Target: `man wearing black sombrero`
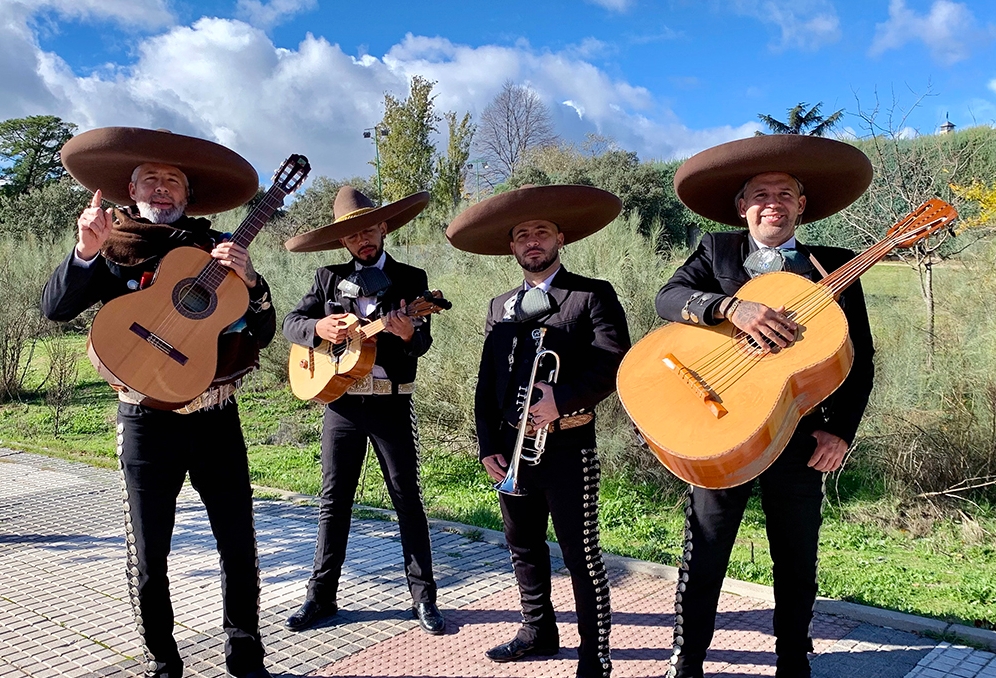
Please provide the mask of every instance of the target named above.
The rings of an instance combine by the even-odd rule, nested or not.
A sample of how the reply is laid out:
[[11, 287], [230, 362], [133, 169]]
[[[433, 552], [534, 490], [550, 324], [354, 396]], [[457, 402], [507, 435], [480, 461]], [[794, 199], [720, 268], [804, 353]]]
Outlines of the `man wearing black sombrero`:
[[[514, 661], [529, 656], [551, 656], [559, 653], [559, 634], [551, 598], [551, 562], [545, 534], [551, 517], [572, 583], [581, 638], [577, 674], [585, 678], [610, 676], [609, 634], [611, 619], [608, 584], [598, 539], [598, 495], [600, 467], [595, 447], [595, 406], [615, 390], [615, 374], [630, 343], [624, 312], [610, 283], [569, 273], [561, 264], [560, 253], [565, 244], [582, 239], [605, 226], [619, 214], [622, 204], [613, 194], [589, 186], [527, 186], [489, 198], [462, 212], [445, 232], [452, 245], [462, 250], [485, 255], [514, 255], [523, 272], [524, 283], [490, 301], [475, 400], [475, 415], [481, 462], [496, 481], [503, 481], [516, 443], [521, 416], [528, 416], [529, 434], [548, 426], [545, 450], [536, 465], [521, 464], [517, 480], [525, 495], [499, 494], [506, 536], [520, 593], [523, 623], [513, 639], [485, 653], [494, 662]], [[555, 384], [545, 383], [551, 367], [544, 362], [532, 406], [523, 403], [538, 349], [552, 349], [560, 358], [560, 372]]]
[[432, 342], [428, 317], [414, 321], [402, 312], [406, 304], [427, 291], [427, 276], [423, 270], [396, 261], [384, 250], [385, 235], [411, 221], [428, 204], [429, 194], [423, 191], [379, 208], [357, 189], [346, 185], [338, 192], [333, 207], [334, 223], [289, 239], [284, 246], [293, 253], [345, 248], [352, 257], [349, 262], [318, 268], [312, 288], [284, 320], [283, 333], [290, 342], [314, 348], [324, 339], [334, 344], [343, 342], [348, 334], [347, 313], [366, 321], [384, 318], [386, 328], [377, 337], [376, 362], [370, 374], [325, 408], [322, 437], [322, 487], [320, 497], [319, 526], [313, 570], [303, 605], [287, 619], [285, 626], [294, 631], [304, 630], [337, 613], [337, 591], [346, 549], [353, 502], [369, 439], [377, 456], [398, 519], [407, 580], [413, 603], [413, 612], [423, 630], [432, 635], [443, 634], [446, 624], [436, 605], [436, 585], [433, 577], [429, 532], [419, 484], [418, 433], [413, 397], [418, 358], [427, 352]]
[[[857, 148], [834, 140], [798, 135], [771, 135], [735, 141], [703, 151], [683, 163], [673, 180], [680, 199], [693, 211], [712, 220], [746, 229], [705, 235], [696, 250], [661, 289], [655, 302], [660, 317], [676, 322], [713, 325], [727, 319], [758, 342], [779, 350], [793, 341], [797, 325], [780, 310], [735, 297], [738, 289], [756, 274], [782, 269], [818, 280], [855, 256], [841, 248], [801, 245], [794, 234], [801, 221], [815, 221], [840, 211], [860, 196], [871, 182], [872, 172], [868, 159]], [[855, 435], [873, 384], [872, 341], [861, 285], [855, 282], [838, 300], [846, 316], [855, 353], [851, 372], [836, 393], [801, 420], [790, 442], [775, 462], [758, 477], [773, 564], [777, 676], [783, 678], [810, 677], [808, 654], [813, 649], [810, 627], [817, 590], [817, 553], [825, 473], [838, 469]], [[736, 535], [753, 487], [754, 481], [722, 491], [690, 486], [686, 504], [685, 549], [676, 599], [672, 677], [694, 678], [703, 676], [703, 663], [713, 634], [719, 594]]]
[[[78, 218], [78, 244], [50, 278], [43, 293], [42, 310], [51, 320], [68, 321], [99, 301], [105, 302], [147, 285], [164, 254], [179, 246], [202, 247], [244, 282], [249, 291], [249, 310], [219, 341], [219, 369], [209, 389], [180, 411], [152, 409], [126, 391], [119, 391], [117, 451], [123, 479], [130, 596], [145, 657], [144, 675], [177, 678], [184, 672], [173, 633], [174, 619], [166, 573], [177, 498], [187, 474], [205, 505], [220, 554], [226, 665], [234, 677], [266, 678], [259, 626], [259, 574], [248, 463], [234, 393], [240, 378], [258, 365], [259, 349], [270, 343], [275, 331], [275, 316], [266, 282], [253, 268], [247, 250], [211, 230], [209, 220], [193, 217], [233, 209], [247, 202], [258, 190], [258, 176], [249, 163], [235, 152], [212, 142], [158, 130], [116, 127], [91, 130], [71, 139], [61, 150], [62, 161], [72, 176], [94, 194], [91, 204]], [[103, 210], [102, 197], [124, 208]]]

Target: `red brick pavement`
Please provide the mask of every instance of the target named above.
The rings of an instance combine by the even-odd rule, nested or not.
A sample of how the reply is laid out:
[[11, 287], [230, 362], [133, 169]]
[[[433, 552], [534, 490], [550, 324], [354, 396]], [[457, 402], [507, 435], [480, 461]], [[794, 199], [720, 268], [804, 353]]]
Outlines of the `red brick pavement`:
[[[313, 675], [358, 678], [484, 678], [517, 677], [571, 678], [575, 676], [578, 638], [569, 577], [560, 574], [553, 579], [553, 598], [558, 617], [562, 651], [556, 657], [531, 659], [509, 664], [496, 664], [484, 658], [484, 650], [514, 637], [519, 623], [518, 591], [512, 587], [457, 610], [446, 610], [447, 634], [433, 638], [418, 629], [399, 635], [329, 665]], [[614, 677], [649, 677], [665, 675], [669, 665], [673, 618], [674, 582], [641, 574], [611, 573], [613, 622], [611, 638]], [[764, 601], [722, 594], [717, 621], [717, 630], [706, 667], [706, 674], [725, 677], [774, 674], [774, 639], [771, 635], [771, 604]], [[823, 652], [858, 625], [857, 621], [817, 614], [813, 628], [816, 653]]]

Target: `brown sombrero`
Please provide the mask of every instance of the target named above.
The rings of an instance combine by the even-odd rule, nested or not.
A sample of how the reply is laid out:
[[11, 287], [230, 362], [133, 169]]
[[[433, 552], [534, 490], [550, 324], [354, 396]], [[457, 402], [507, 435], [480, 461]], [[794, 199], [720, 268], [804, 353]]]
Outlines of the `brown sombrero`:
[[125, 127], [105, 127], [87, 131], [70, 139], [61, 149], [61, 160], [66, 169], [78, 182], [91, 191], [101, 190], [105, 199], [122, 206], [133, 205], [128, 188], [134, 168], [145, 163], [156, 163], [174, 166], [185, 174], [189, 182], [190, 198], [186, 213], [193, 216], [218, 213], [243, 205], [255, 195], [259, 187], [258, 175], [248, 161], [234, 151], [214, 142], [160, 130]]
[[456, 217], [446, 230], [446, 236], [454, 247], [471, 253], [490, 255], [510, 255], [510, 232], [513, 227], [526, 221], [545, 220], [556, 224], [564, 235], [565, 244], [577, 241], [600, 230], [618, 216], [622, 208], [620, 199], [608, 191], [585, 185], [550, 185], [546, 186], [526, 186], [493, 196], [468, 208]]
[[691, 157], [680, 166], [674, 177], [674, 186], [679, 198], [689, 209], [706, 218], [729, 225], [744, 226], [733, 200], [749, 179], [761, 173], [780, 172], [792, 175], [802, 183], [807, 200], [804, 216], [808, 223], [824, 218], [844, 209], [864, 193], [872, 179], [872, 166], [866, 155], [854, 146], [835, 140], [804, 135], [778, 134], [753, 137], [726, 143], [705, 150]]
[[354, 187], [346, 185], [339, 189], [333, 205], [333, 223], [290, 238], [284, 243], [287, 250], [294, 252], [310, 252], [335, 249], [343, 247], [339, 240], [361, 231], [370, 226], [384, 221], [387, 225], [387, 232], [392, 232], [415, 218], [428, 204], [430, 197], [429, 192], [419, 192], [387, 205], [376, 207], [370, 199]]

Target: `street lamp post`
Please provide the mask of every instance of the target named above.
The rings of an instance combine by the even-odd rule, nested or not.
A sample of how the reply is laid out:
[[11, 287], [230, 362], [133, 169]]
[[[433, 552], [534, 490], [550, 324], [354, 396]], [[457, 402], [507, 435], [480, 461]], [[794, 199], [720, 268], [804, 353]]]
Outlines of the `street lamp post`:
[[379, 155], [379, 136], [387, 137], [389, 134], [389, 129], [379, 123], [371, 128], [366, 128], [363, 132], [363, 138], [373, 139], [375, 147], [375, 161], [377, 173], [378, 189], [378, 199], [380, 204], [383, 205], [383, 196]]
[[476, 186], [475, 203], [480, 201], [480, 171], [482, 168], [486, 170], [489, 169], [489, 165], [484, 158], [477, 158], [469, 160], [466, 166], [467, 170], [474, 170], [476, 177]]

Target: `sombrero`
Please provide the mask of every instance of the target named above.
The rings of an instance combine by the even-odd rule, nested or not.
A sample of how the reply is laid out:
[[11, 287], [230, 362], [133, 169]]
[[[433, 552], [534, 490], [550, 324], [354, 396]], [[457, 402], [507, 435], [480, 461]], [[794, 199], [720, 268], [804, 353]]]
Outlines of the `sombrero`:
[[430, 197], [429, 192], [419, 192], [387, 205], [377, 208], [368, 197], [352, 186], [343, 186], [337, 193], [333, 207], [334, 219], [333, 223], [290, 238], [284, 243], [287, 250], [294, 252], [310, 252], [336, 249], [342, 247], [340, 239], [359, 232], [371, 225], [386, 222], [388, 232], [396, 230], [416, 217], [428, 204]]
[[446, 236], [454, 247], [471, 253], [490, 255], [510, 255], [510, 232], [513, 227], [526, 221], [545, 220], [556, 224], [564, 235], [565, 244], [577, 241], [598, 231], [617, 217], [623, 207], [620, 199], [610, 192], [590, 186], [572, 185], [531, 186], [527, 185], [489, 198], [470, 207], [458, 215], [446, 230]]
[[789, 134], [773, 134], [729, 142], [705, 150], [691, 157], [680, 166], [674, 177], [674, 186], [679, 198], [689, 209], [706, 218], [729, 225], [744, 226], [733, 199], [749, 179], [761, 173], [780, 172], [792, 175], [802, 183], [807, 200], [804, 216], [808, 223], [824, 218], [844, 209], [864, 193], [872, 179], [872, 166], [866, 155], [854, 146], [827, 138]]
[[105, 199], [122, 206], [133, 204], [128, 189], [134, 169], [144, 163], [158, 163], [176, 167], [187, 176], [191, 196], [185, 213], [194, 216], [218, 213], [243, 205], [255, 195], [259, 187], [258, 175], [248, 161], [233, 151], [214, 142], [160, 130], [124, 127], [105, 127], [87, 131], [70, 139], [61, 149], [61, 161], [71, 176], [90, 191], [101, 190]]

